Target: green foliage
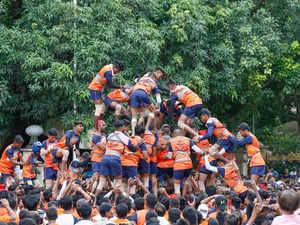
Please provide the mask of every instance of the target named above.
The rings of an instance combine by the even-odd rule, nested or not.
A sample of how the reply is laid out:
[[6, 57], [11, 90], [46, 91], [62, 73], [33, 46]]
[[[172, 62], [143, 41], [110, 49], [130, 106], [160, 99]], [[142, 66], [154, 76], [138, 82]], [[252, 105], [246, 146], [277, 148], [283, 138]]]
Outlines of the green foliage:
[[[204, 99], [204, 104], [231, 129], [235, 131], [237, 125], [243, 120], [254, 126], [259, 137], [266, 137], [266, 143], [269, 129], [294, 118], [289, 109], [300, 104], [299, 88], [300, 84], [299, 67], [299, 16], [300, 0], [268, 1], [252, 14], [256, 1], [178, 0], [124, 0], [78, 1], [78, 6], [74, 6], [73, 1], [46, 0], [24, 1], [21, 7], [16, 9], [8, 0], [0, 1], [0, 89], [0, 134], [8, 133], [21, 123], [25, 126], [32, 123], [46, 124], [55, 118], [65, 126], [69, 126], [76, 119], [84, 120], [88, 128], [92, 125], [93, 106], [89, 100], [88, 84], [103, 65], [110, 63], [115, 59], [123, 60], [127, 69], [114, 79], [119, 84], [132, 83], [134, 79], [161, 64], [167, 72], [166, 79], [171, 78], [190, 87]], [[113, 117], [108, 113], [104, 118], [111, 124]], [[12, 16], [15, 11], [20, 12], [19, 17]]]

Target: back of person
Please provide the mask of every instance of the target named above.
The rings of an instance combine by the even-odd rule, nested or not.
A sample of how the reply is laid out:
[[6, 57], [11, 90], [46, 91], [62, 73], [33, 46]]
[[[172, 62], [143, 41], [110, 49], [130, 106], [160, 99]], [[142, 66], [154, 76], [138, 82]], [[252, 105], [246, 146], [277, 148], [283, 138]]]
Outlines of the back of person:
[[56, 221], [57, 224], [60, 225], [73, 225], [77, 222], [79, 221], [75, 221], [75, 217], [70, 213], [65, 213], [60, 215], [59, 215]]

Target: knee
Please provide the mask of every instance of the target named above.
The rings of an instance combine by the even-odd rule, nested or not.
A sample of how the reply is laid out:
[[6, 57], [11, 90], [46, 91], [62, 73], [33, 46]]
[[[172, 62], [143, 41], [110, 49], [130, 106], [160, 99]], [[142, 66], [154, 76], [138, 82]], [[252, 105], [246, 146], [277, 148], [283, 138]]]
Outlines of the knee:
[[62, 159], [63, 161], [67, 161], [69, 155], [69, 151], [67, 150], [62, 150], [62, 155], [63, 155]]

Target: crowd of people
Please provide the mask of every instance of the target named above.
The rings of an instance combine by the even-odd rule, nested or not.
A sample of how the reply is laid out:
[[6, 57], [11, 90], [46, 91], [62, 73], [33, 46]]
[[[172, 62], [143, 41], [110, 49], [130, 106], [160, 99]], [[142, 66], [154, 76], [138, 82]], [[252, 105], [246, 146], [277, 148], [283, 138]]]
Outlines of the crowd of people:
[[[81, 121], [75, 121], [73, 129], [68, 131], [59, 139], [55, 127], [48, 130], [48, 139], [33, 144], [31, 153], [23, 157], [20, 150], [25, 140], [18, 134], [11, 145], [7, 146], [1, 156], [0, 169], [2, 183], [0, 187], [0, 224], [36, 225], [41, 224], [56, 225], [106, 225], [110, 224], [163, 225], [257, 225], [300, 224], [300, 199], [298, 182], [294, 173], [287, 174], [290, 182], [284, 182], [270, 170], [267, 174], [265, 162], [261, 154], [259, 141], [251, 132], [247, 122], [240, 123], [237, 135], [233, 135], [218, 119], [212, 116], [210, 111], [202, 107], [202, 99], [188, 87], [176, 84], [174, 80], [167, 80], [167, 89], [158, 82], [166, 75], [161, 66], [137, 79], [132, 87], [128, 85], [116, 86], [111, 79], [125, 68], [120, 61], [104, 66], [95, 77], [89, 86], [91, 98], [95, 105], [94, 125], [90, 151], [82, 151], [79, 146], [84, 125]], [[245, 148], [249, 158], [250, 178], [241, 176], [234, 153], [236, 147]], [[106, 124], [103, 118], [104, 112], [115, 111], [114, 131], [110, 134], [106, 133]], [[199, 130], [192, 123], [196, 116], [206, 125], [206, 130]], [[104, 97], [102, 89], [106, 86], [114, 89]], [[168, 99], [162, 100], [161, 91], [170, 95]], [[151, 100], [151, 93], [155, 95], [156, 105]], [[177, 127], [170, 126], [173, 120], [177, 120]], [[37, 177], [42, 172], [42, 183]]]

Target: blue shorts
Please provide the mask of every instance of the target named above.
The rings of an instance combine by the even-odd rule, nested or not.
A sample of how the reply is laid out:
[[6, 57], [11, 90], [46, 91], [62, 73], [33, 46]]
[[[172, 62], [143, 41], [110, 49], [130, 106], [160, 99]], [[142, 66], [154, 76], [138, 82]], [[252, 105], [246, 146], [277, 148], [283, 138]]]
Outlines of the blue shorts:
[[12, 175], [11, 174], [7, 174], [1, 173], [1, 176], [4, 177], [12, 177]]
[[190, 107], [186, 107], [183, 112], [183, 114], [189, 118], [193, 118], [197, 116], [200, 112], [202, 109], [202, 104], [198, 104]]
[[108, 156], [104, 155], [102, 158], [102, 162], [100, 174], [104, 176], [120, 176], [122, 171], [121, 162], [120, 157], [114, 156]]
[[92, 170], [94, 174], [96, 172], [100, 173], [101, 171], [101, 162], [96, 162], [92, 161]]
[[242, 201], [243, 203], [244, 201], [244, 200], [246, 197], [248, 193], [248, 190], [244, 192], [240, 194], [239, 193], [239, 197]]
[[151, 101], [148, 94], [143, 90], [136, 90], [132, 92], [130, 99], [130, 106], [134, 108], [145, 107], [151, 104]]
[[45, 179], [56, 180], [57, 178], [57, 171], [50, 167], [48, 168], [44, 168], [44, 177]]
[[106, 96], [104, 99], [104, 103], [107, 109], [111, 109], [110, 106], [113, 101], [108, 97]]
[[139, 161], [138, 170], [138, 174], [149, 174], [150, 172], [150, 167], [149, 163], [147, 163], [144, 159], [140, 159]]
[[185, 178], [189, 177], [192, 173], [192, 167], [191, 169], [177, 170], [175, 170], [173, 174], [173, 178], [177, 180], [183, 180]]
[[137, 176], [137, 167], [135, 166], [122, 166], [122, 177], [127, 178], [136, 178]]
[[173, 177], [173, 168], [161, 168], [157, 167], [157, 177], [163, 177], [167, 176], [171, 178]]
[[29, 181], [31, 181], [29, 180], [33, 181], [37, 179], [36, 177], [34, 178], [23, 178], [23, 180], [24, 182]]
[[150, 160], [150, 175], [155, 174], [157, 174], [157, 167], [155, 162], [151, 162]]
[[234, 146], [232, 142], [231, 142], [227, 139], [221, 139], [221, 138], [217, 140], [216, 145], [217, 143], [220, 147], [225, 149], [226, 153], [234, 153]]
[[101, 91], [91, 90], [89, 88], [90, 96], [90, 100], [94, 100], [92, 101], [97, 100], [103, 99], [102, 98], [102, 92]]
[[260, 177], [264, 176], [265, 168], [265, 166], [261, 165], [263, 166], [256, 166], [250, 167], [250, 175], [254, 174], [255, 175], [262, 176]]
[[[212, 174], [212, 171], [207, 170], [205, 166], [201, 166], [200, 169], [200, 173], [209, 174], [207, 175]], [[211, 166], [216, 166], [217, 165], [216, 160], [212, 161], [210, 163]]]

